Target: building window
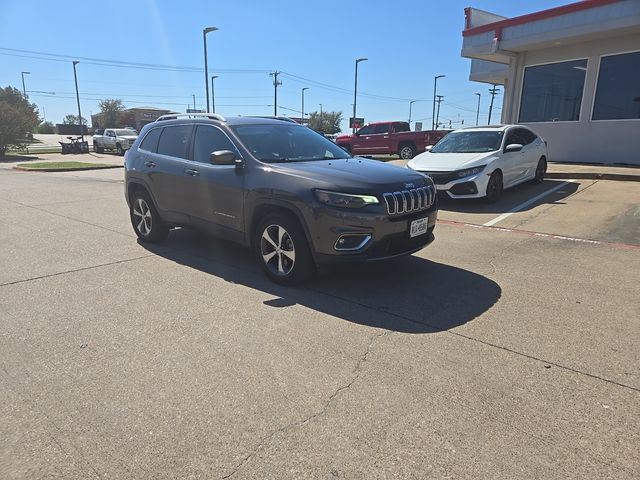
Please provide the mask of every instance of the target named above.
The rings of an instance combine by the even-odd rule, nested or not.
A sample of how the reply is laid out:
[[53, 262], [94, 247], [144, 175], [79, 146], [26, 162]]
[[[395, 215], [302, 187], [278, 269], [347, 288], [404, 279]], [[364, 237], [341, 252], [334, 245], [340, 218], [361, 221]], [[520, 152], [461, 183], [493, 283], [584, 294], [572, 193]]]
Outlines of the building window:
[[519, 120], [521, 123], [534, 122], [572, 121], [579, 121], [580, 111], [588, 60], [584, 59], [529, 67], [525, 68]]
[[616, 55], [606, 56], [601, 58], [592, 119], [597, 120], [630, 119], [640, 119], [640, 52]]

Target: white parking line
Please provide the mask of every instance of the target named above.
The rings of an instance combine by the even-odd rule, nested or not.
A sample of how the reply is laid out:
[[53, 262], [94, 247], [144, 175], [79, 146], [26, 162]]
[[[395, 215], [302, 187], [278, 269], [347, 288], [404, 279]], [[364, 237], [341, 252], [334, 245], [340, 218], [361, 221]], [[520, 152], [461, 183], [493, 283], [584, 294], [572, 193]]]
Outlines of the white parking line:
[[509, 211], [498, 216], [487, 222], [482, 225], [485, 226], [492, 226], [501, 221], [505, 219], [511, 215], [525, 208], [533, 203], [550, 194], [564, 187], [570, 183], [574, 183], [574, 180], [568, 180], [526, 201], [521, 204], [516, 206]]

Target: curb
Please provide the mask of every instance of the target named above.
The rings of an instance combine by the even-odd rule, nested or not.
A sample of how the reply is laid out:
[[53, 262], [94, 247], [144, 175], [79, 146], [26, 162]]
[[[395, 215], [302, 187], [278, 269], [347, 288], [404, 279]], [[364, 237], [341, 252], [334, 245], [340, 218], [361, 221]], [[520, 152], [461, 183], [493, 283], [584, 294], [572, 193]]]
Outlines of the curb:
[[123, 165], [109, 165], [92, 167], [82, 168], [36, 168], [22, 167], [17, 165], [12, 168], [20, 171], [39, 172], [64, 172], [83, 171], [100, 170], [104, 169], [123, 168]]
[[640, 182], [640, 175], [635, 175], [620, 173], [603, 173], [581, 172], [547, 172], [544, 178], [563, 179], [580, 179], [603, 180], [621, 181]]

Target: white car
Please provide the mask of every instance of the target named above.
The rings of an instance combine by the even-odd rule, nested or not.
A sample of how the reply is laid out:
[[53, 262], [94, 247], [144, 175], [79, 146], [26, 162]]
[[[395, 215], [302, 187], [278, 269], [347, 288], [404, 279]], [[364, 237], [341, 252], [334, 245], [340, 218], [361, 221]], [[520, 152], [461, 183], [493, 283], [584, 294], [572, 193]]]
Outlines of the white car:
[[457, 130], [448, 134], [428, 151], [418, 155], [408, 162], [407, 167], [431, 176], [439, 193], [455, 199], [464, 198], [483, 198], [488, 202], [495, 202], [500, 196], [503, 190], [527, 181], [540, 184], [544, 179], [547, 167], [547, 143], [529, 128], [519, 125], [502, 125], [498, 126], [475, 127]]

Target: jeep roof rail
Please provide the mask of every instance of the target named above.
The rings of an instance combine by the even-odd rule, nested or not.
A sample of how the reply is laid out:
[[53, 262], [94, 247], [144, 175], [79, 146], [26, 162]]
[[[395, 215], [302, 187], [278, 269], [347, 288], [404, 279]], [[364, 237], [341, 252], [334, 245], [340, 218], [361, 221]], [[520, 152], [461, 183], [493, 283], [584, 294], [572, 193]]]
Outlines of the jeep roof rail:
[[214, 113], [174, 113], [172, 114], [166, 114], [159, 117], [155, 120], [156, 122], [161, 121], [182, 118], [194, 118], [192, 117], [201, 118], [206, 118], [210, 119], [217, 120], [224, 122], [226, 121], [225, 117]]
[[278, 116], [258, 115], [248, 115], [243, 117], [248, 118], [257, 118], [272, 119], [289, 122], [292, 123], [298, 123], [297, 121], [289, 117], [283, 116]]

